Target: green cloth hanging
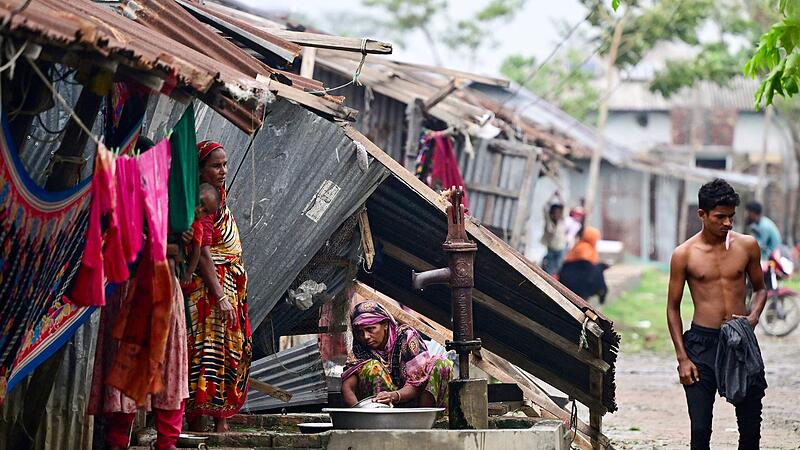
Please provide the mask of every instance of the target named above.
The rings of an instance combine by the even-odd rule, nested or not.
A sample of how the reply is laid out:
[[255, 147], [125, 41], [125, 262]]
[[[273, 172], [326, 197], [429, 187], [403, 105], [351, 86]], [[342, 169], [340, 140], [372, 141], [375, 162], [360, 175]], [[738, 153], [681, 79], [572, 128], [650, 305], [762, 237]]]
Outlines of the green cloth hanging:
[[194, 104], [190, 104], [174, 128], [170, 141], [172, 153], [172, 161], [169, 182], [169, 226], [172, 232], [181, 233], [190, 229], [191, 225], [194, 220], [195, 208], [199, 203], [198, 187], [199, 183], [199, 170], [196, 143]]

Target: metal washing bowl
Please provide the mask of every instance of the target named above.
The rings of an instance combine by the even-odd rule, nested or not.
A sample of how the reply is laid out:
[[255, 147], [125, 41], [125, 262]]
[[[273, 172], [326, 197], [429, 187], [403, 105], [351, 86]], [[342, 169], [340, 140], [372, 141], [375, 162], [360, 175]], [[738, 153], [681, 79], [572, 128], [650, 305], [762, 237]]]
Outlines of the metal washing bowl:
[[431, 429], [436, 419], [437, 413], [444, 411], [444, 408], [326, 408], [321, 411], [330, 414], [334, 429]]

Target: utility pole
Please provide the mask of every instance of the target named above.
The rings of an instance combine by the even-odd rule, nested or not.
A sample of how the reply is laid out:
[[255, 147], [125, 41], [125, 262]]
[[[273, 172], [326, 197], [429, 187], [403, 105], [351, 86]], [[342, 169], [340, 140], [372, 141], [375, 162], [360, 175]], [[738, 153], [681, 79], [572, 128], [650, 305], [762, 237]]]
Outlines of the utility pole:
[[594, 209], [598, 187], [599, 172], [605, 145], [605, 127], [608, 115], [608, 104], [611, 94], [615, 71], [615, 64], [624, 28], [630, 9], [626, 9], [622, 17], [616, 22], [609, 51], [607, 63], [606, 82], [605, 94], [602, 99], [599, 109], [597, 128], [597, 145], [591, 157], [589, 175], [585, 197], [586, 219], [590, 220], [591, 214]]

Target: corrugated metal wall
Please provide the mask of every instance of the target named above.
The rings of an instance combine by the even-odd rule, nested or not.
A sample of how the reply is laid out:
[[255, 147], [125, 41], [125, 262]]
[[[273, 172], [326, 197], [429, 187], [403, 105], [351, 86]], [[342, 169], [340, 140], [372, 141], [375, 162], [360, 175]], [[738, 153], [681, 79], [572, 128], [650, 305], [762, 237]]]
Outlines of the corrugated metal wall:
[[[462, 175], [467, 185], [471, 212], [474, 217], [479, 219], [483, 225], [488, 227], [506, 241], [510, 240], [519, 202], [518, 197], [524, 181], [526, 158], [521, 156], [501, 153], [489, 146], [487, 140], [478, 139], [473, 143], [474, 155], [469, 155], [462, 144], [459, 149], [459, 165], [462, 169]], [[501, 189], [505, 194], [492, 193], [468, 188], [477, 185]], [[524, 194], [529, 206], [534, 202], [530, 192]], [[532, 185], [533, 190], [538, 173], [535, 173]], [[495, 165], [499, 162], [499, 171], [495, 174]], [[497, 180], [493, 179], [493, 175], [497, 175]]]
[[[331, 92], [331, 95], [345, 96], [345, 105], [357, 109], [359, 113], [355, 127], [394, 159], [402, 164], [401, 159], [403, 155], [406, 137], [405, 112], [406, 104], [375, 92], [370, 103], [365, 101], [366, 87], [350, 86]], [[340, 86], [350, 80], [317, 64], [314, 74], [314, 78], [322, 82], [327, 86], [332, 87]]]

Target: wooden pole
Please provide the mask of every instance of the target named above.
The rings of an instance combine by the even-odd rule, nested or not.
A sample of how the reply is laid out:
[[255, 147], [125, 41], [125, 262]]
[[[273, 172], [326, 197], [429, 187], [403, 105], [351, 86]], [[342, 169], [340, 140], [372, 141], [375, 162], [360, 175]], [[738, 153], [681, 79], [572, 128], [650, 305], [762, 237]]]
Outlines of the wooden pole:
[[612, 88], [615, 70], [615, 63], [617, 58], [620, 42], [629, 10], [629, 8], [616, 23], [611, 43], [607, 62], [606, 85], [605, 94], [600, 104], [596, 134], [597, 145], [592, 154], [590, 162], [589, 178], [585, 195], [585, 208], [587, 212], [587, 221], [591, 220], [592, 214], [595, 204], [598, 185], [599, 172], [605, 145], [605, 127], [608, 115], [608, 104]]
[[317, 49], [313, 47], [307, 47], [302, 50], [302, 59], [300, 73], [301, 76], [307, 78], [313, 78]]
[[772, 117], [774, 112], [774, 108], [768, 105], [765, 110], [763, 125], [762, 148], [759, 164], [758, 173], [758, 182], [757, 189], [755, 193], [755, 200], [763, 204], [765, 191], [768, 184], [767, 175], [767, 162], [769, 135], [769, 129], [771, 125]]

